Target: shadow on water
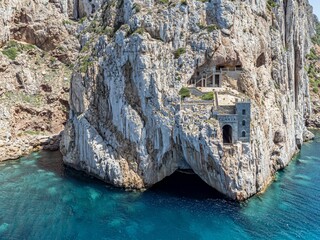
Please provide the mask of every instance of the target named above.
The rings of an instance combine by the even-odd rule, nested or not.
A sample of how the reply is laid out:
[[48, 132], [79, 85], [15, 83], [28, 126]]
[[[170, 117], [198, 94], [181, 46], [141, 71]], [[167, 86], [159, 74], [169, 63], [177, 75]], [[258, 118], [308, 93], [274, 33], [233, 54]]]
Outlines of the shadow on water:
[[174, 197], [183, 198], [187, 198], [200, 200], [213, 199], [225, 199], [224, 195], [223, 195], [211, 187], [202, 180], [198, 175], [194, 174], [187, 174], [175, 171], [172, 175], [167, 177], [158, 183], [151, 187], [149, 191], [155, 192], [163, 194], [170, 195]]
[[[152, 187], [146, 192], [169, 195], [173, 197], [195, 199], [199, 200], [212, 199], [226, 199], [223, 195], [205, 183], [200, 177], [195, 174], [187, 174], [179, 172], [175, 172], [170, 176], [167, 177]], [[93, 184], [99, 186], [106, 186], [110, 189], [119, 189], [109, 185], [102, 181], [83, 172], [75, 170], [71, 168], [64, 165], [62, 159], [62, 154], [58, 151], [40, 151], [39, 154], [39, 158], [37, 161], [37, 166], [41, 169], [47, 171], [52, 172], [61, 177], [73, 182], [76, 182], [82, 184]]]
[[[37, 164], [38, 168], [46, 171], [54, 173], [59, 176], [69, 181], [76, 182], [79, 184], [91, 184], [99, 186], [104, 186], [107, 184], [106, 183], [96, 178], [85, 173], [86, 172], [79, 171], [67, 166], [63, 163], [62, 156], [62, 154], [58, 151], [43, 151], [39, 152], [39, 159], [37, 160]], [[112, 188], [112, 186], [109, 187]]]
[[52, 172], [60, 176], [64, 176], [65, 174], [66, 168], [64, 164], [63, 165], [62, 157], [61, 153], [58, 151], [42, 151], [38, 153], [39, 159], [38, 157], [37, 164], [38, 168], [47, 171]]

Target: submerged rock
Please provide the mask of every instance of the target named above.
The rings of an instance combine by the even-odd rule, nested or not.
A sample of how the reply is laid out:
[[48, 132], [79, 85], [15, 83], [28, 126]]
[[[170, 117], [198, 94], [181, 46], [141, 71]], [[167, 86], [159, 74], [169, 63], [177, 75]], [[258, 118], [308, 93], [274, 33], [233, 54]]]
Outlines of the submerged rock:
[[303, 137], [304, 142], [305, 141], [309, 141], [314, 139], [315, 137], [315, 135], [311, 132], [307, 130], [305, 132], [304, 130]]

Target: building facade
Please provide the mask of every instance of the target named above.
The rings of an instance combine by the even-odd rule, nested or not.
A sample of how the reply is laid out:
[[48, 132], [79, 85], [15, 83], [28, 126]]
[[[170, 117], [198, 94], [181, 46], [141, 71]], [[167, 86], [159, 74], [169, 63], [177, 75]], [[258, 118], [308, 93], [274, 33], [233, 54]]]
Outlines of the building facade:
[[229, 113], [225, 114], [220, 114], [218, 110], [214, 112], [214, 117], [218, 120], [222, 130], [223, 136], [223, 143], [230, 144], [236, 143], [237, 141], [246, 142], [250, 142], [250, 132], [251, 110], [251, 105], [250, 101], [244, 101], [242, 102], [238, 102], [235, 106], [233, 111]]

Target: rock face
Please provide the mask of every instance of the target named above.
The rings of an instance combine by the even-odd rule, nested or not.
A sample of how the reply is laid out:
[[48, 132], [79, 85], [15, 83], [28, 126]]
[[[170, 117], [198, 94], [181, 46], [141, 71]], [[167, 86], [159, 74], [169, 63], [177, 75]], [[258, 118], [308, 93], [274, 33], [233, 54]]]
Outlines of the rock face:
[[59, 149], [59, 135], [67, 119], [68, 111], [68, 96], [72, 62], [75, 60], [78, 50], [78, 40], [74, 37], [77, 24], [67, 20], [67, 1], [29, 0], [2, 0], [0, 4], [0, 13], [1, 17], [0, 26], [0, 102], [1, 106], [0, 113], [0, 161], [17, 158], [41, 147], [48, 149]]
[[[262, 190], [271, 180], [276, 170], [286, 166], [306, 136], [305, 119], [310, 113], [308, 77], [304, 69], [306, 55], [311, 47], [310, 36], [314, 33], [312, 11], [307, 0], [279, 0], [273, 7], [267, 0], [221, 1], [174, 1], [168, 5], [160, 1], [132, 0], [115, 1], [109, 0], [94, 15], [83, 23], [80, 41], [82, 46], [81, 56], [72, 78], [70, 97], [70, 118], [66, 126], [60, 147], [66, 164], [85, 171], [116, 186], [130, 188], [147, 188], [158, 182], [178, 169], [191, 169], [207, 183], [230, 198], [243, 200]], [[184, 107], [177, 92], [191, 77], [198, 67], [208, 63], [215, 65], [240, 64], [244, 70], [234, 90], [246, 98], [251, 99], [251, 143], [238, 142], [232, 145], [223, 144], [221, 126], [211, 115], [209, 107]]]
[[312, 48], [310, 53], [307, 57], [308, 61], [308, 71], [310, 86], [310, 95], [312, 112], [310, 116], [307, 118], [307, 126], [311, 128], [320, 128], [320, 95], [319, 91], [320, 83], [320, 24], [317, 19], [316, 21], [317, 23], [316, 34], [313, 38], [314, 47]]

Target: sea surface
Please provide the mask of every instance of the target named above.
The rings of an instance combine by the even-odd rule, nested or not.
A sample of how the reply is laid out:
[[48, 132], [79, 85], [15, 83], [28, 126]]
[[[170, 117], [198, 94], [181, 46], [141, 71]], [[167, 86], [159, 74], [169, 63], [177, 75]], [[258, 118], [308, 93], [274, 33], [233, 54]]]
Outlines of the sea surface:
[[[290, 164], [287, 168], [277, 174], [275, 181], [264, 194], [256, 196], [245, 202], [239, 203], [226, 200], [210, 188], [195, 176], [178, 173], [152, 188], [144, 192], [129, 192], [109, 186], [86, 175], [64, 167], [59, 152], [45, 152], [35, 153], [15, 161], [0, 163], [0, 239], [60, 239], [95, 239], [140, 239], [163, 240], [178, 239], [206, 239], [320, 239], [320, 138], [312, 142], [304, 144], [301, 152]], [[320, 137], [319, 131], [316, 137]]]

